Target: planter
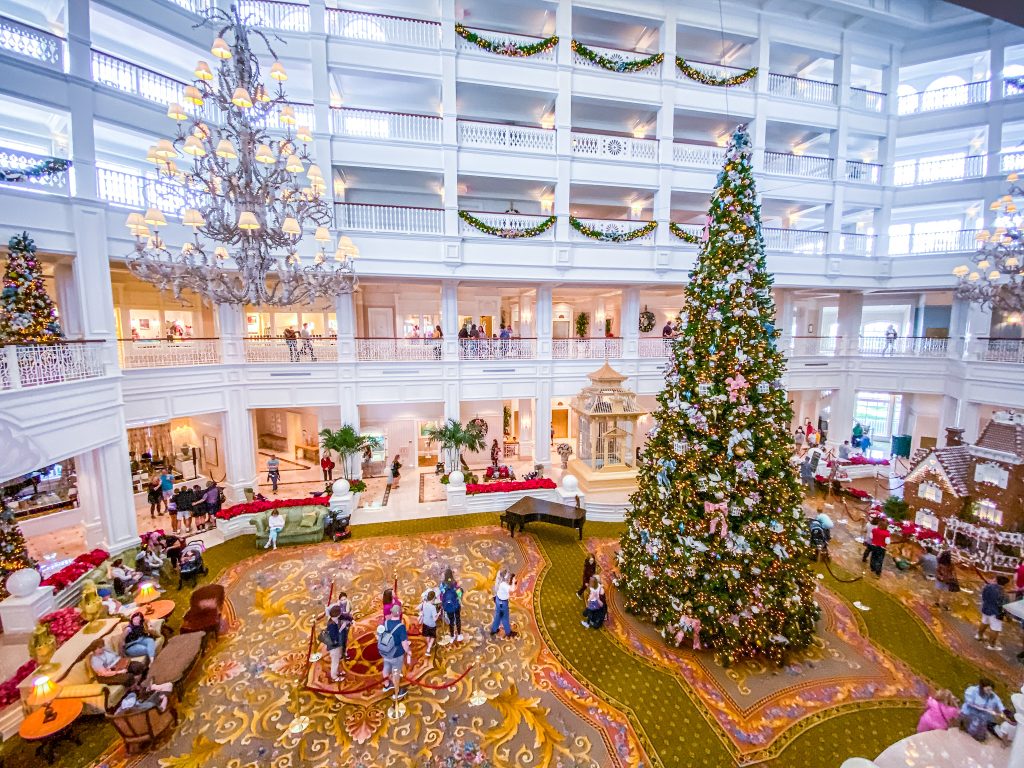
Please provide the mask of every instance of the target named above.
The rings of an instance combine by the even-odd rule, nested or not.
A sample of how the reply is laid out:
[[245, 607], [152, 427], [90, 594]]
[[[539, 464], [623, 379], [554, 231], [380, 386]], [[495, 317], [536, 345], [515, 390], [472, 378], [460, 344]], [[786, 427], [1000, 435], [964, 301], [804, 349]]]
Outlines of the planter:
[[227, 520], [217, 519], [217, 530], [221, 532], [224, 536], [225, 540], [231, 539], [243, 535], [252, 535], [253, 531], [249, 521], [255, 518], [258, 513], [249, 513], [235, 516]]
[[565, 457], [561, 459], [561, 469], [566, 470], [568, 467], [568, 457]]
[[243, 493], [246, 499], [246, 503], [252, 503], [254, 499], [255, 495], [254, 489], [246, 487], [247, 488], [243, 488]]

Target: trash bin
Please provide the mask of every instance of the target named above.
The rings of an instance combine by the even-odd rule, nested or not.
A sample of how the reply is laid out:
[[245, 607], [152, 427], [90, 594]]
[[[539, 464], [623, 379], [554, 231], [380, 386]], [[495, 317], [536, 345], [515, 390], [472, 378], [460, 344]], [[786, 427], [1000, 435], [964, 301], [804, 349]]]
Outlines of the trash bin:
[[891, 445], [891, 454], [898, 457], [909, 458], [910, 454], [912, 439], [912, 435], [893, 435]]

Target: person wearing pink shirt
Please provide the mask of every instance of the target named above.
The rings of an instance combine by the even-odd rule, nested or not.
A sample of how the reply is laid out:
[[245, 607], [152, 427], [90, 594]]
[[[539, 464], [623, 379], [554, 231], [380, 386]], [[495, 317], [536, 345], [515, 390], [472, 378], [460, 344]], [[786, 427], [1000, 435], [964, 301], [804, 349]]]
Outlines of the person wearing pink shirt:
[[918, 733], [935, 730], [946, 730], [959, 718], [959, 709], [955, 699], [949, 690], [943, 689], [928, 697], [926, 703], [925, 710], [920, 719], [917, 728]]

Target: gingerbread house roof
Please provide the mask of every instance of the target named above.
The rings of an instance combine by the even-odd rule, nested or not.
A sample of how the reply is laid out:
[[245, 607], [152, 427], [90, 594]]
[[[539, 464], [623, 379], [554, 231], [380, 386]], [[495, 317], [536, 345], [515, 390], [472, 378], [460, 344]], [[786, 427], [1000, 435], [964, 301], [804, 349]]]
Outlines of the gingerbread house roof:
[[1009, 454], [1024, 459], [1024, 424], [1019, 423], [1015, 420], [1011, 421], [1005, 421], [993, 419], [985, 427], [975, 444], [977, 447]]
[[912, 459], [913, 465], [905, 480], [915, 480], [928, 469], [936, 470], [945, 477], [956, 495], [963, 498], [968, 495], [967, 481], [971, 464], [971, 458], [969, 447], [965, 445], [934, 448], [930, 450], [920, 449], [915, 453]]

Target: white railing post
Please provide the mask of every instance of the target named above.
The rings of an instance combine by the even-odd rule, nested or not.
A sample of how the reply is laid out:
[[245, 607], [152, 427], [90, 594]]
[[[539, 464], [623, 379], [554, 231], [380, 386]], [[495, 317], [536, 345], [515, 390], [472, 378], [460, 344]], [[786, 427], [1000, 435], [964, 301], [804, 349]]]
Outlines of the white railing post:
[[22, 385], [18, 362], [17, 345], [7, 345], [2, 348], [3, 355], [0, 370], [0, 383], [3, 389], [20, 389]]

